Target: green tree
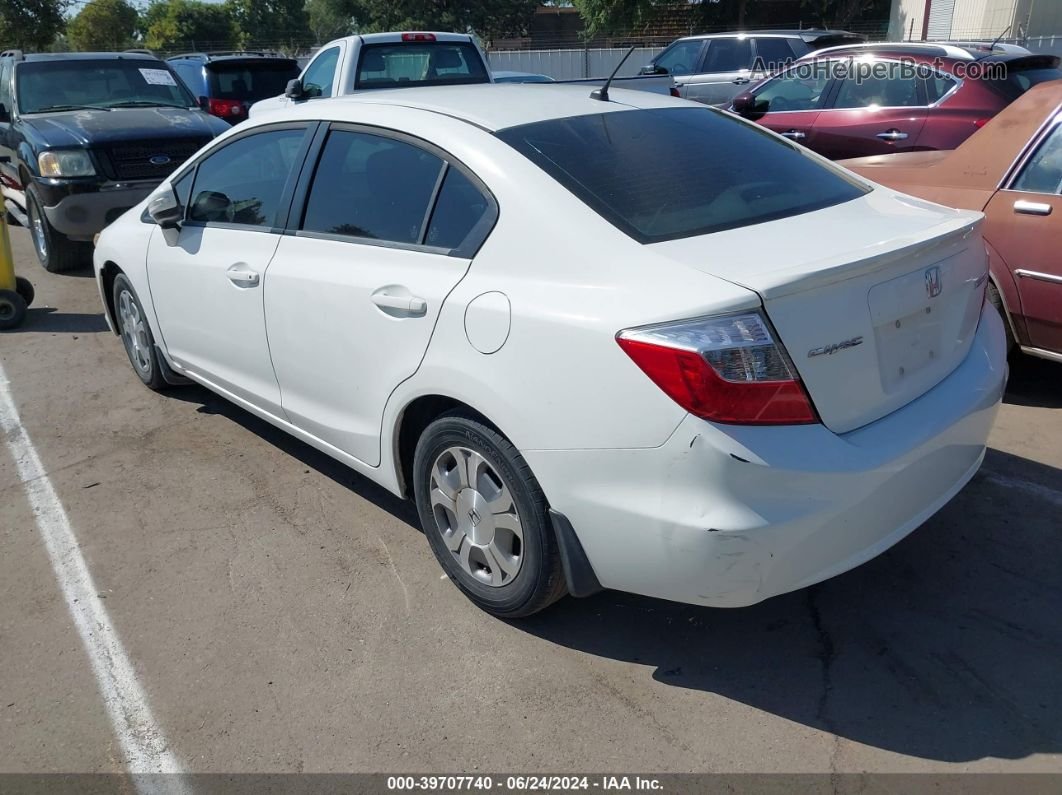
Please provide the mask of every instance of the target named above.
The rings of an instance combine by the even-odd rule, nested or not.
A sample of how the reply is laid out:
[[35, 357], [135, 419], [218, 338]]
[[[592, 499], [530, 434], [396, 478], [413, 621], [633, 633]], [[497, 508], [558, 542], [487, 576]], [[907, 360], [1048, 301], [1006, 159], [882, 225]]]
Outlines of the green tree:
[[145, 46], [151, 49], [165, 52], [183, 49], [215, 49], [232, 47], [237, 36], [228, 8], [221, 5], [204, 3], [197, 0], [158, 0], [151, 4], [142, 16], [141, 23]]
[[135, 34], [139, 20], [138, 11], [125, 0], [92, 0], [67, 24], [67, 34], [70, 46], [75, 50], [88, 51], [109, 51], [120, 50], [130, 46]]
[[332, 18], [350, 20], [351, 31], [370, 32], [404, 30], [433, 30], [463, 32], [473, 32], [485, 39], [521, 34], [527, 30], [535, 9], [539, 4], [538, 0], [318, 0], [311, 11], [314, 19]]
[[319, 44], [341, 36], [352, 34], [355, 30], [355, 21], [352, 8], [347, 8], [352, 4], [331, 0], [307, 0], [306, 5], [309, 29], [314, 42]]
[[304, 0], [228, 0], [226, 5], [235, 26], [238, 44], [244, 48], [254, 45], [283, 43], [288, 44], [305, 43], [311, 38]]
[[63, 29], [65, 24], [64, 13], [68, 4], [66, 0], [0, 0], [0, 46], [31, 50], [48, 48]]

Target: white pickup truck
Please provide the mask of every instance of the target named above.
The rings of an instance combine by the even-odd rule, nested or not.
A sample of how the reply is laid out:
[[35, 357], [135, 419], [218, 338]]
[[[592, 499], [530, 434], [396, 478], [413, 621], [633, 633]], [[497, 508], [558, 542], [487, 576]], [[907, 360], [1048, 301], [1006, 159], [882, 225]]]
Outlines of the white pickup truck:
[[[251, 106], [249, 115], [278, 110], [300, 101], [351, 94], [362, 90], [487, 83], [494, 82], [486, 57], [473, 38], [465, 34], [434, 32], [390, 32], [349, 36], [329, 42], [317, 52], [298, 78], [289, 82], [284, 95], [263, 100]], [[616, 78], [615, 87], [677, 95], [671, 75]], [[601, 85], [605, 78], [563, 82]]]

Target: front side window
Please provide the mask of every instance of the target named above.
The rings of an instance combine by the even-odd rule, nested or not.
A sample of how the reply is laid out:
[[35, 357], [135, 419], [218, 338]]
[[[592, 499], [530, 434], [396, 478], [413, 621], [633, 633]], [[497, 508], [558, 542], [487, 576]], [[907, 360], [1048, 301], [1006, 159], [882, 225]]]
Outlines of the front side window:
[[656, 67], [665, 69], [670, 75], [683, 75], [692, 73], [698, 70], [703, 41], [699, 40], [680, 41], [662, 53], [653, 63]]
[[1014, 190], [1057, 195], [1062, 193], [1062, 124], [1056, 124], [1053, 130], [1025, 166], [1013, 185]]
[[793, 216], [856, 199], [869, 191], [834, 168], [821, 164], [799, 145], [791, 144], [727, 114], [707, 108], [662, 108], [611, 112], [545, 121], [500, 130], [496, 135], [532, 161], [609, 222], [639, 242], [648, 243], [705, 234]]
[[309, 193], [301, 227], [303, 231], [346, 236], [404, 244], [420, 244], [426, 218], [444, 163], [439, 157], [407, 142], [367, 133], [339, 130], [329, 133]]
[[87, 107], [189, 107], [195, 104], [187, 89], [171, 69], [162, 62], [136, 58], [94, 59], [63, 59], [51, 61], [29, 61], [21, 63], [17, 73], [16, 91], [19, 108], [22, 113], [32, 113], [81, 109]]
[[271, 227], [277, 225], [281, 196], [296, 160], [306, 131], [300, 128], [267, 131], [239, 139], [206, 156], [198, 165], [187, 220], [204, 223], [223, 223], [257, 227]]
[[333, 92], [333, 86], [340, 53], [340, 47], [332, 47], [320, 54], [307, 68], [302, 80], [304, 95], [311, 97], [330, 97]]
[[360, 89], [408, 87], [431, 85], [448, 85], [490, 82], [478, 51], [471, 43], [425, 42], [410, 44], [376, 44], [362, 46], [354, 84]]
[[712, 39], [709, 44], [704, 66], [701, 71], [708, 74], [712, 73], [731, 72], [746, 70], [750, 68], [752, 59], [751, 50], [751, 44], [748, 39], [730, 38]]
[[766, 83], [755, 95], [757, 101], [766, 102], [765, 112], [781, 112], [821, 109], [830, 80], [827, 70], [816, 70], [815, 74], [807, 76], [795, 74], [781, 76]]
[[904, 77], [897, 75], [876, 76], [871, 74], [842, 79], [833, 107], [838, 109], [910, 107], [915, 107], [925, 104], [919, 95], [917, 79]]

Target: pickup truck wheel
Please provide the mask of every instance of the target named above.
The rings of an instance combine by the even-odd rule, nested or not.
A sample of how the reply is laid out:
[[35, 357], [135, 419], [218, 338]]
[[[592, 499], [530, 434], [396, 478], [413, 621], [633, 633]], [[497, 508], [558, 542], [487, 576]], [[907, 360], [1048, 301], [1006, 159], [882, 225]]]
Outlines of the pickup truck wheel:
[[27, 279], [23, 277], [16, 277], [16, 291], [23, 299], [28, 307], [32, 305], [35, 295], [35, 291], [31, 282]]
[[437, 419], [424, 431], [416, 446], [413, 469], [414, 493], [422, 528], [441, 567], [465, 595], [485, 611], [504, 618], [524, 617], [540, 611], [568, 592], [561, 566], [558, 547], [547, 513], [548, 505], [539, 484], [521, 454], [505, 437], [470, 414], [455, 411]]
[[115, 279], [113, 289], [113, 301], [116, 312], [118, 328], [129, 360], [140, 380], [152, 390], [159, 391], [166, 389], [168, 385], [163, 377], [151, 330], [144, 311], [127, 277], [123, 274], [118, 274]]
[[21, 325], [26, 317], [27, 305], [24, 299], [17, 292], [9, 290], [0, 290], [0, 330], [12, 329]]
[[41, 264], [48, 272], [59, 273], [82, 267], [88, 263], [91, 246], [87, 243], [72, 241], [50, 225], [43, 211], [41, 203], [32, 186], [27, 191], [27, 212], [31, 235], [36, 253]]

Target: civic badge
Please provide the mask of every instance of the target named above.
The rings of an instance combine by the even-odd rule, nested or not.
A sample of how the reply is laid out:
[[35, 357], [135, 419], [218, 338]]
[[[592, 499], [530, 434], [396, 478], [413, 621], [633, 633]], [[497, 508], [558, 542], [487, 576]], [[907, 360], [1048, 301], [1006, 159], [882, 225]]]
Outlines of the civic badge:
[[939, 266], [935, 266], [925, 270], [925, 284], [927, 297], [932, 298], [939, 296], [942, 291], [942, 285], [941, 272]]

